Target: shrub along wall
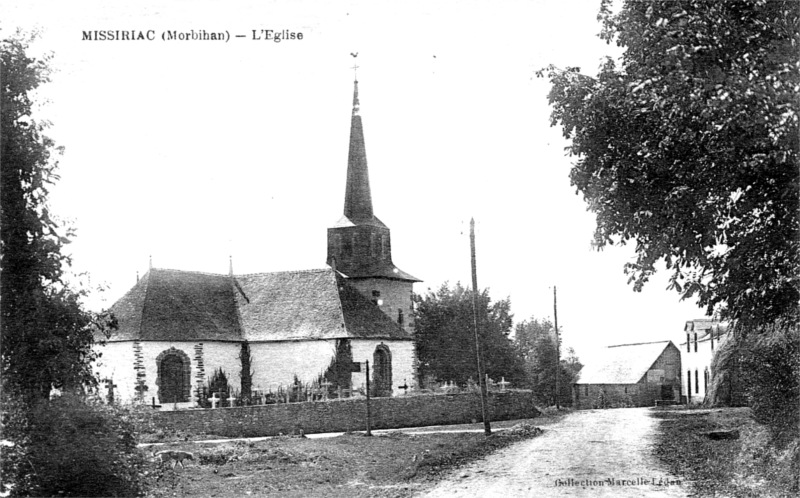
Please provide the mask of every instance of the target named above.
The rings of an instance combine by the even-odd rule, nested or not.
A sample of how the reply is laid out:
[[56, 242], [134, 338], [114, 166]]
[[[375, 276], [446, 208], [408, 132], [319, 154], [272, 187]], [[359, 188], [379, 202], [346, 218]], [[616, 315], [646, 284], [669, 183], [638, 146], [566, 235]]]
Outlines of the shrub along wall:
[[[351, 399], [227, 408], [186, 410], [154, 413], [153, 421], [157, 427], [170, 432], [177, 431], [199, 434], [217, 435], [223, 437], [247, 437], [270, 436], [281, 434], [362, 431], [366, 428], [366, 399]], [[477, 422], [482, 420], [479, 394], [468, 394], [403, 396], [388, 398], [374, 398], [370, 401], [372, 429], [384, 429]], [[533, 404], [533, 397], [530, 391], [516, 390], [489, 394], [488, 409], [492, 420], [505, 420], [536, 417], [540, 414]]]

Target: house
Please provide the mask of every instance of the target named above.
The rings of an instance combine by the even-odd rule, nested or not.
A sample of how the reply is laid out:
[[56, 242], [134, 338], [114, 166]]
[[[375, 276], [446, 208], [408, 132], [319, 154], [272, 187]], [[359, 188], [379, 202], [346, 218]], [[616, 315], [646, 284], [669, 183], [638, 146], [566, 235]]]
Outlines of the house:
[[714, 355], [728, 337], [728, 325], [711, 319], [696, 319], [687, 321], [684, 328], [685, 342], [680, 344], [683, 368], [686, 372], [686, 381], [682, 386], [681, 393], [683, 401], [690, 404], [702, 403], [705, 399], [711, 380], [711, 365]]
[[680, 401], [680, 388], [681, 356], [677, 347], [670, 341], [618, 345], [605, 348], [595, 362], [588, 362], [581, 371], [580, 380], [573, 385], [573, 397], [574, 407], [578, 409], [637, 406], [653, 406], [656, 400]]
[[118, 320], [118, 327], [102, 347], [98, 373], [118, 399], [138, 398], [168, 407], [193, 407], [212, 374], [222, 368], [233, 391], [244, 391], [248, 388], [265, 391], [315, 383], [332, 393], [346, 392], [366, 385], [365, 361], [371, 362], [371, 393], [376, 396], [390, 396], [415, 383], [415, 356], [413, 339], [412, 286], [418, 279], [397, 268], [392, 261], [390, 230], [373, 212], [356, 80], [355, 85], [343, 216], [328, 232], [326, 269], [238, 275], [231, 269], [227, 275], [152, 268], [110, 309]]

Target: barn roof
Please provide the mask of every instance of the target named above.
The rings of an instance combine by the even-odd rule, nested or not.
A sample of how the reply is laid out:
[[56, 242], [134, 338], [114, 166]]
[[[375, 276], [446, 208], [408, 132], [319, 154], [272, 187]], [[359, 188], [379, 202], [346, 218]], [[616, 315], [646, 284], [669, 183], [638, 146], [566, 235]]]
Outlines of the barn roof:
[[664, 351], [671, 344], [670, 340], [657, 342], [630, 344], [611, 346], [602, 350], [596, 361], [591, 362], [584, 366], [580, 373], [579, 384], [634, 384], [639, 382]]
[[253, 342], [347, 338], [411, 339], [409, 333], [390, 319], [331, 269], [254, 274], [234, 276], [152, 268], [131, 290], [110, 308], [120, 324], [109, 341], [140, 340], [189, 341], [213, 340], [232, 341], [248, 340]]

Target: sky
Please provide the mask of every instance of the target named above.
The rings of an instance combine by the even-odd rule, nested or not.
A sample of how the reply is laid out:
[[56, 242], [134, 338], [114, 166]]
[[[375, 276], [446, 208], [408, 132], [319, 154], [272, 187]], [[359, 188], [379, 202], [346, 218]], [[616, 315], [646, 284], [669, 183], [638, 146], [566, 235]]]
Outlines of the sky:
[[[583, 360], [609, 344], [681, 339], [684, 323], [705, 313], [666, 288], [668, 275], [662, 271], [637, 294], [628, 283], [622, 266], [633, 259], [633, 247], [591, 248], [595, 218], [569, 181], [571, 162], [560, 127], [551, 127], [547, 80], [534, 73], [549, 64], [578, 67], [593, 76], [605, 55], [618, 56], [621, 51], [597, 38], [599, 0], [392, 2], [347, 1], [195, 2], [29, 2], [1, 0], [0, 36], [19, 28], [41, 32], [31, 53], [53, 52], [51, 81], [39, 90], [37, 116], [53, 123], [48, 134], [66, 149], [59, 163], [60, 179], [49, 197], [54, 212], [77, 229], [77, 237], [69, 247], [75, 272], [88, 272], [93, 287], [106, 287], [86, 302], [93, 309], [107, 308], [133, 286], [151, 262], [154, 267], [227, 274], [230, 259], [237, 274], [324, 268], [327, 231], [342, 216], [355, 62], [375, 214], [392, 229], [394, 264], [424, 281], [414, 287], [420, 295], [447, 282], [470, 284], [469, 219], [475, 217], [478, 283], [496, 300], [510, 298], [515, 321], [553, 318], [553, 287], [557, 287], [558, 321], [565, 347], [573, 347]], [[84, 41], [84, 30], [154, 30], [154, 41]], [[161, 40], [163, 32], [227, 32], [228, 42]], [[303, 33], [302, 40], [265, 41], [265, 30]]]

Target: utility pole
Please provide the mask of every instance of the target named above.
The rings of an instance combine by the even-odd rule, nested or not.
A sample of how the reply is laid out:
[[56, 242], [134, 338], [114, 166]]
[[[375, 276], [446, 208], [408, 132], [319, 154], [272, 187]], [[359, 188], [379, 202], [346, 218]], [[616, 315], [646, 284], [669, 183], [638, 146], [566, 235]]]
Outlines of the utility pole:
[[560, 339], [558, 327], [557, 316], [557, 294], [556, 287], [555, 284], [553, 288], [554, 292], [554, 322], [556, 338], [556, 362], [555, 385], [556, 390], [555, 395], [556, 408], [560, 410], [559, 399], [559, 389], [560, 385], [559, 381], [560, 361]]
[[478, 378], [481, 394], [481, 411], [484, 424], [485, 435], [491, 435], [490, 421], [487, 417], [486, 408], [487, 387], [483, 372], [480, 348], [479, 320], [477, 304], [477, 292], [478, 294], [476, 263], [475, 237], [474, 226], [474, 218], [471, 217], [470, 226], [471, 264], [473, 293], [472, 294], [473, 313], [476, 345], [476, 354], [478, 374]]
[[372, 436], [371, 429], [371, 420], [370, 397], [370, 393], [369, 370], [369, 362], [370, 361], [366, 360], [366, 409], [367, 413], [366, 428], [366, 436]]

